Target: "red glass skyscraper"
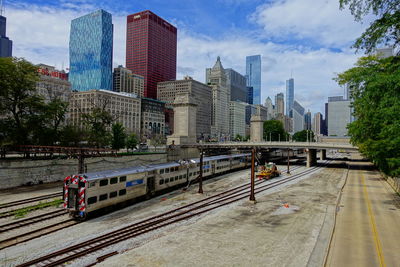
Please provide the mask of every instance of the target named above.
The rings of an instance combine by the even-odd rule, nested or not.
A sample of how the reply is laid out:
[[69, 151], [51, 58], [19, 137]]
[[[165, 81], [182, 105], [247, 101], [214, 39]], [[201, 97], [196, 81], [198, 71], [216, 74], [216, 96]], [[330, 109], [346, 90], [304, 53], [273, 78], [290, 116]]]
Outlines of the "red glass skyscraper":
[[146, 10], [141, 12], [127, 16], [127, 33], [126, 56], [126, 67], [136, 74], [144, 76], [144, 97], [157, 99], [157, 83], [162, 81], [175, 80], [176, 76], [177, 39], [177, 28], [150, 11]]

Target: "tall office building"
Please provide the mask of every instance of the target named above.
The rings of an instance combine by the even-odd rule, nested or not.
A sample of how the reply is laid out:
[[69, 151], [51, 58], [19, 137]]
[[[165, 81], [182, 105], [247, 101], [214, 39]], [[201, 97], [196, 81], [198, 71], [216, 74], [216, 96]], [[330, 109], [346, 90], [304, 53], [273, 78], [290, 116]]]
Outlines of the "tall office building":
[[245, 120], [246, 110], [246, 103], [238, 101], [230, 101], [229, 110], [229, 122], [230, 126], [231, 140], [234, 140], [238, 134], [244, 138], [246, 134], [245, 130], [246, 126]]
[[[5, 17], [0, 14], [0, 57], [11, 57], [12, 55], [12, 41], [7, 37], [6, 36], [6, 17]], [[2, 8], [0, 5], [0, 9]]]
[[286, 80], [286, 115], [290, 117], [292, 117], [290, 113], [291, 109], [292, 110], [294, 102], [294, 79], [292, 78], [288, 79], [290, 80]]
[[247, 56], [246, 59], [246, 68], [247, 86], [252, 87], [253, 87], [253, 104], [261, 104], [261, 55], [255, 55], [251, 56]]
[[319, 112], [318, 112], [314, 114], [314, 116], [312, 124], [312, 131], [313, 131], [315, 135], [319, 136], [323, 134], [323, 115]]
[[278, 93], [275, 97], [275, 106], [276, 114], [283, 114], [285, 113], [284, 106], [284, 94], [282, 93]]
[[70, 66], [69, 79], [73, 90], [82, 91], [87, 91], [93, 89], [99, 89], [112, 90], [112, 68], [113, 46], [113, 32], [112, 15], [104, 10], [99, 10], [89, 14], [75, 19], [71, 21], [71, 26], [69, 46]]
[[270, 120], [274, 118], [275, 116], [275, 112], [274, 107], [272, 101], [270, 97], [266, 97], [268, 98], [265, 101], [264, 107], [265, 106], [267, 108], [268, 112], [267, 116], [267, 120]]
[[229, 92], [226, 81], [226, 75], [219, 56], [213, 68], [206, 68], [206, 81], [208, 85], [212, 87], [212, 105], [211, 136], [216, 139], [221, 140], [225, 140], [229, 139], [230, 135], [229, 126], [229, 101], [230, 99]]
[[347, 136], [347, 125], [353, 121], [351, 106], [351, 102], [349, 100], [345, 100], [342, 96], [336, 96], [332, 97], [328, 97], [328, 118], [329, 116], [328, 125], [328, 136], [334, 136], [343, 137]]
[[291, 111], [293, 120], [293, 133], [295, 133], [304, 130], [304, 114], [305, 110], [304, 107], [300, 106], [302, 105], [295, 100], [294, 99], [293, 106], [293, 107]]
[[212, 103], [212, 91], [211, 87], [192, 79], [191, 77], [186, 77], [182, 80], [161, 82], [157, 84], [158, 91], [157, 94], [160, 101], [166, 102], [166, 106], [171, 106], [174, 101], [175, 101], [176, 95], [184, 93], [189, 93], [194, 102], [197, 106], [196, 117], [196, 133], [198, 139], [206, 139], [206, 140], [210, 137], [211, 129], [211, 111], [212, 105], [209, 103]]
[[254, 104], [253, 93], [253, 87], [249, 86], [247, 88], [247, 94], [246, 103], [250, 104]]
[[142, 76], [134, 74], [128, 69], [125, 68], [120, 65], [116, 68], [114, 68], [113, 77], [113, 91], [118, 92], [122, 92], [131, 93], [135, 94], [140, 97], [143, 97], [144, 83], [144, 79]]
[[304, 129], [307, 130], [311, 130], [312, 122], [312, 116], [310, 111], [309, 109], [307, 113], [305, 113], [304, 118]]
[[234, 70], [230, 68], [224, 70], [227, 78], [227, 86], [230, 92], [230, 100], [233, 101], [237, 101], [246, 102], [247, 96], [246, 79], [247, 78]]
[[130, 15], [127, 18], [126, 56], [126, 67], [134, 73], [144, 77], [144, 96], [150, 98], [157, 99], [157, 82], [176, 80], [177, 42], [177, 28], [150, 11], [146, 10], [141, 12]]

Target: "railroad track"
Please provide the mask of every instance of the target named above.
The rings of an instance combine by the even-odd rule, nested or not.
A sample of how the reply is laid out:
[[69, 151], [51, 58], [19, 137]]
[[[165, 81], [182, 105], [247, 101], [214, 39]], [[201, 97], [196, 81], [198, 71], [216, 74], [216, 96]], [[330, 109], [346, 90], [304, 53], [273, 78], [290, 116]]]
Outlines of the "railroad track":
[[68, 214], [68, 212], [62, 209], [63, 210], [59, 210], [53, 211], [35, 216], [28, 218], [20, 220], [5, 224], [1, 225], [0, 226], [0, 233], [1, 233], [13, 230], [30, 225], [36, 223], [40, 222], [60, 216]]
[[69, 219], [50, 225], [46, 226], [43, 228], [38, 229], [24, 233], [20, 235], [11, 237], [0, 241], [0, 250], [1, 250], [8, 247], [14, 246], [21, 243], [40, 237], [60, 230], [73, 225], [80, 223], [82, 223], [73, 219]]
[[[94, 252], [109, 246], [138, 236], [152, 231], [178, 222], [183, 221], [229, 204], [248, 198], [249, 194], [249, 183], [245, 184], [217, 194], [189, 204], [149, 218], [103, 235], [63, 249], [54, 252], [22, 264], [17, 266], [28, 266], [36, 264], [40, 265], [53, 266], [60, 265]], [[255, 194], [259, 193], [297, 179], [303, 176], [317, 171], [322, 166], [314, 167], [300, 173], [268, 183], [264, 180], [255, 181]]]
[[8, 208], [9, 207], [18, 206], [24, 204], [30, 203], [43, 200], [57, 197], [62, 196], [62, 192], [58, 192], [60, 193], [54, 193], [40, 196], [31, 198], [24, 199], [16, 201], [5, 203], [0, 204], [0, 209]]

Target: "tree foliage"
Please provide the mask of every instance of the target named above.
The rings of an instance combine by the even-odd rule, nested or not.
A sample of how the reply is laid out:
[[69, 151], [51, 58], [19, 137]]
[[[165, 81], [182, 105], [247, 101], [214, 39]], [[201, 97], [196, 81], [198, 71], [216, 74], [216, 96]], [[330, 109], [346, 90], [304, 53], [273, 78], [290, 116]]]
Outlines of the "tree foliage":
[[127, 148], [132, 150], [135, 149], [139, 141], [138, 142], [138, 138], [136, 134], [134, 133], [133, 133], [129, 135], [126, 142], [126, 146]]
[[90, 145], [98, 147], [104, 147], [109, 145], [111, 140], [111, 135], [109, 131], [109, 128], [113, 121], [112, 115], [106, 110], [99, 107], [94, 107], [90, 113], [86, 113], [82, 114], [83, 122], [87, 126], [88, 132], [88, 140]]
[[126, 135], [124, 126], [120, 123], [114, 123], [112, 127], [112, 148], [118, 150], [125, 147], [127, 135]]
[[349, 84], [352, 90], [351, 93], [356, 121], [352, 122], [348, 127], [351, 138], [351, 142], [359, 147], [360, 151], [374, 162], [381, 170], [390, 175], [400, 175], [400, 77], [400, 57], [391, 57], [383, 59], [379, 59], [372, 56], [360, 58], [355, 67], [348, 70], [338, 75], [336, 79], [340, 85]]
[[154, 145], [154, 147], [156, 151], [157, 147], [163, 145], [161, 144], [166, 144], [166, 140], [164, 135], [160, 134], [155, 134], [151, 137], [150, 142], [150, 143], [153, 147]]
[[358, 49], [365, 49], [367, 53], [372, 53], [379, 44], [398, 46], [400, 45], [400, 1], [396, 0], [367, 0], [363, 1], [357, 0], [340, 0], [340, 8], [342, 9], [348, 6], [353, 16], [355, 17], [356, 21], [360, 21], [367, 15], [371, 13], [378, 17], [356, 41], [353, 46]]
[[293, 138], [292, 136], [293, 141], [302, 142], [308, 142], [306, 141], [313, 142], [314, 140], [314, 135], [313, 131], [309, 130], [303, 130], [298, 132], [297, 131], [294, 135], [293, 133]]
[[23, 59], [17, 58], [0, 58], [0, 111], [3, 129], [1, 129], [6, 131], [3, 141], [18, 144], [28, 144], [31, 130], [35, 125], [38, 119], [37, 115], [38, 111], [42, 109], [43, 100], [35, 94], [36, 90], [36, 82], [38, 78], [37, 68], [35, 66]]
[[284, 129], [282, 122], [277, 120], [267, 120], [269, 121], [265, 121], [263, 126], [264, 132], [264, 140], [273, 141], [285, 141], [289, 139], [289, 135]]

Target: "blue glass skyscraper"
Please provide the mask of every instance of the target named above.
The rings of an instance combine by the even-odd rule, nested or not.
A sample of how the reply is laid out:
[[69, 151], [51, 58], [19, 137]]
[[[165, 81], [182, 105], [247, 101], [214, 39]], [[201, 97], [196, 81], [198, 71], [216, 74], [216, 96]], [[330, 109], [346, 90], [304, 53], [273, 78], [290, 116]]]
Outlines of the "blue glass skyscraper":
[[254, 55], [252, 56], [247, 56], [246, 59], [246, 68], [247, 86], [249, 87], [253, 87], [253, 104], [261, 104], [261, 56], [259, 55]]
[[70, 59], [70, 68], [69, 79], [73, 90], [81, 91], [85, 91], [93, 89], [99, 89], [112, 90], [112, 64], [113, 42], [113, 32], [112, 15], [104, 10], [99, 10], [71, 21], [70, 41], [69, 45]]
[[292, 117], [290, 114], [291, 109], [292, 111], [294, 100], [294, 79], [292, 78], [288, 79], [290, 80], [286, 80], [286, 115]]

